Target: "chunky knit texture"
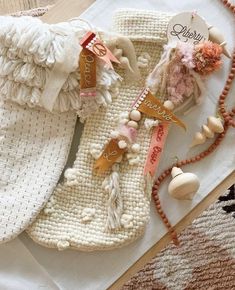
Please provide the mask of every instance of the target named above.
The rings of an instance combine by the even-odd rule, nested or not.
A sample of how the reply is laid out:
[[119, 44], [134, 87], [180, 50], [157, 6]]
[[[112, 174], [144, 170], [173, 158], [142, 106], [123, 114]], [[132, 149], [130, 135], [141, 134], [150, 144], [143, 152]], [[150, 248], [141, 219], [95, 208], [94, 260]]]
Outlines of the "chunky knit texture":
[[[75, 41], [79, 42], [79, 37], [85, 33], [84, 29], [80, 29], [77, 22], [52, 25], [44, 24], [40, 20], [29, 17], [23, 17], [17, 18], [8, 16], [0, 18], [0, 167], [1, 171], [0, 182], [0, 242], [4, 242], [13, 238], [26, 228], [35, 218], [49, 198], [57, 183], [66, 162], [74, 130], [76, 119], [76, 112], [80, 114], [81, 109], [79, 105], [79, 74], [77, 70], [78, 53], [74, 59], [75, 63], [70, 64], [72, 71], [66, 70], [68, 74], [56, 100], [54, 112], [50, 113], [44, 109], [41, 100], [48, 80], [53, 72], [56, 64], [65, 58], [67, 52], [65, 48], [68, 37], [79, 36]], [[118, 78], [117, 73], [101, 70], [101, 65], [98, 70], [99, 88], [99, 96], [104, 100], [106, 95], [111, 98], [108, 91]]]
[[[84, 35], [89, 28], [83, 28], [80, 20], [51, 25], [46, 24], [35, 18], [24, 16], [19, 18], [7, 17], [0, 17], [1, 30], [0, 31], [0, 40], [1, 44], [0, 51], [0, 82], [1, 98], [7, 100], [11, 100], [21, 105], [27, 104], [30, 107], [44, 107], [43, 98], [44, 91], [52, 86], [49, 97], [52, 98], [52, 94], [57, 94], [55, 88], [57, 86], [56, 82], [59, 77], [64, 78], [64, 83], [61, 84], [61, 89], [56, 97], [53, 110], [57, 112], [63, 112], [71, 110], [75, 110], [80, 117], [87, 117], [87, 115], [82, 116], [83, 110], [79, 94], [79, 84], [80, 74], [78, 68], [78, 61], [81, 48], [79, 41]], [[98, 62], [97, 77], [97, 96], [93, 105], [97, 107], [103, 103], [108, 103], [105, 95], [108, 94], [107, 90], [118, 80], [118, 76], [114, 71], [106, 69], [101, 62]]]
[[49, 201], [34, 223], [27, 231], [33, 240], [47, 247], [56, 247], [60, 249], [72, 248], [86, 251], [110, 249], [123, 246], [133, 241], [142, 234], [149, 219], [149, 210], [150, 196], [145, 190], [145, 182], [143, 176], [143, 168], [150, 140], [150, 133], [144, 128], [144, 120], [140, 121], [137, 140], [141, 147], [139, 155], [140, 160], [139, 165], [130, 165], [126, 160], [121, 163], [119, 172], [120, 192], [123, 204], [123, 213], [121, 219], [122, 227], [113, 231], [106, 228], [108, 212], [107, 202], [109, 198], [102, 188], [102, 183], [107, 174], [97, 175], [93, 170], [94, 160], [90, 154], [90, 147], [95, 144], [97, 148], [101, 148], [110, 137], [110, 133], [116, 126], [120, 113], [127, 110], [145, 85], [145, 80], [148, 74], [159, 60], [162, 49], [162, 44], [166, 42], [166, 32], [167, 24], [171, 16], [165, 13], [128, 10], [120, 10], [115, 17], [115, 25], [118, 32], [129, 37], [133, 41], [138, 57], [148, 55], [148, 66], [144, 65], [141, 69], [141, 79], [131, 84], [124, 81], [120, 89], [119, 95], [106, 111], [103, 110], [87, 119], [81, 139], [80, 145], [73, 168], [67, 170], [65, 174], [65, 181], [57, 187]]

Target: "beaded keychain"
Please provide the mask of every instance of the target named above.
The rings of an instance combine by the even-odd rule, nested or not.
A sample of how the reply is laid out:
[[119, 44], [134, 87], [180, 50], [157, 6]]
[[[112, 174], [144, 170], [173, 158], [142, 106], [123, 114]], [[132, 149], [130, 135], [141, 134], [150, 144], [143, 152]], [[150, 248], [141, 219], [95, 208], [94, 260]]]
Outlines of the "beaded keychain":
[[[191, 158], [180, 161], [178, 161], [172, 166], [163, 171], [160, 175], [156, 180], [152, 188], [152, 194], [156, 209], [170, 233], [173, 241], [176, 246], [179, 242], [176, 231], [172, 226], [163, 210], [161, 206], [159, 195], [159, 188], [162, 183], [171, 173], [173, 166], [179, 167], [182, 167], [189, 164], [197, 162], [212, 153], [219, 146], [221, 142], [224, 138], [227, 132], [229, 127], [235, 128], [235, 121], [233, 118], [235, 115], [235, 107], [229, 112], [226, 108], [225, 102], [231, 87], [232, 82], [235, 76], [235, 49], [232, 55], [232, 59], [230, 71], [227, 78], [226, 83], [221, 94], [220, 93], [218, 104], [218, 110], [224, 120], [224, 131], [218, 135], [214, 142], [205, 150], [195, 156]], [[221, 0], [222, 3], [232, 11], [233, 15], [235, 15], [235, 6], [227, 0]]]

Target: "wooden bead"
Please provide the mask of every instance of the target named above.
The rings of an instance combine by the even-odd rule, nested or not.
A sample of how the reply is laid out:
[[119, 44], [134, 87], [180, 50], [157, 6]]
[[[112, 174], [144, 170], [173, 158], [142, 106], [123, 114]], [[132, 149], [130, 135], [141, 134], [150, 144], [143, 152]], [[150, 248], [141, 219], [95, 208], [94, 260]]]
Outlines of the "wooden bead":
[[203, 134], [208, 138], [213, 138], [214, 137], [214, 133], [208, 126], [204, 125], [202, 127]]
[[137, 110], [132, 110], [130, 113], [130, 119], [137, 122], [141, 120], [141, 113]]
[[206, 137], [203, 133], [199, 132], [196, 132], [194, 138], [190, 147], [191, 148], [197, 145], [199, 145], [205, 143], [206, 139]]
[[174, 105], [172, 101], [168, 100], [166, 100], [163, 105], [166, 109], [171, 110], [175, 109], [174, 108]]
[[130, 121], [126, 124], [130, 127], [137, 129], [138, 127], [138, 123], [135, 121], [132, 120]]
[[216, 133], [222, 133], [224, 130], [222, 122], [220, 118], [217, 118], [213, 116], [209, 116], [211, 117], [208, 117], [208, 126], [211, 130], [212, 131]]

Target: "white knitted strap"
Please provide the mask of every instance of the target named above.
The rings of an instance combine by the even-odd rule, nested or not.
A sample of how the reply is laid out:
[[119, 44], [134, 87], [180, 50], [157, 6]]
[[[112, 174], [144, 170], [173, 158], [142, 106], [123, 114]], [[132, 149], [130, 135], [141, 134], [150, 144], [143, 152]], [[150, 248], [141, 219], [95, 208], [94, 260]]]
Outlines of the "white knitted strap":
[[70, 73], [72, 73], [78, 67], [78, 63], [79, 55], [81, 50], [81, 46], [79, 44], [78, 37], [76, 33], [72, 33], [71, 35], [67, 36], [64, 47], [63, 54], [59, 59], [57, 59], [55, 64], [46, 81], [45, 87], [42, 94], [41, 99], [42, 104], [47, 110], [52, 111], [54, 107], [55, 102], [62, 88]]
[[128, 9], [120, 9], [115, 13], [114, 22], [114, 27], [117, 32], [126, 36], [133, 40], [141, 41], [156, 42], [163, 43], [167, 42], [167, 38], [166, 34], [168, 23], [173, 15], [168, 13], [156, 11], [151, 11]]

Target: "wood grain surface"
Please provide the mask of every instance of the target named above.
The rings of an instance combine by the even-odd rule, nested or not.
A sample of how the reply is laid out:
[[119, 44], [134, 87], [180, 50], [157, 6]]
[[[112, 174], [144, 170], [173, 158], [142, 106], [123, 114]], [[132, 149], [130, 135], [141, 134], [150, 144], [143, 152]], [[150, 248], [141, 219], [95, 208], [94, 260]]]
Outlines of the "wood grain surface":
[[32, 9], [34, 8], [41, 7], [54, 4], [57, 1], [55, 0], [0, 0], [0, 15], [8, 14], [19, 11]]

